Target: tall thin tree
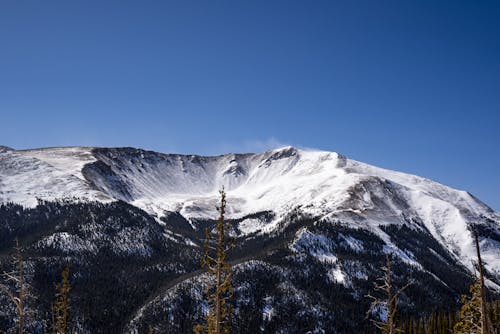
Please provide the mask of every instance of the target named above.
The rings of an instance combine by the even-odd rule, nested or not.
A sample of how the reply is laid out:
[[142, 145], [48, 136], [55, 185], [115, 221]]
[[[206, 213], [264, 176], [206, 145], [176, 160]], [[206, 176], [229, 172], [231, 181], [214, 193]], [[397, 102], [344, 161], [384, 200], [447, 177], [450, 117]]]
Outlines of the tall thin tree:
[[61, 282], [56, 284], [55, 300], [53, 304], [54, 319], [53, 330], [53, 334], [68, 334], [69, 322], [70, 303], [69, 294], [71, 287], [69, 281], [69, 266], [66, 266], [63, 270], [61, 274]]
[[232, 284], [232, 271], [227, 259], [227, 251], [233, 247], [233, 243], [226, 240], [226, 228], [224, 220], [226, 209], [226, 194], [223, 188], [220, 192], [221, 198], [220, 206], [217, 208], [219, 215], [215, 229], [215, 235], [211, 234], [207, 228], [206, 233], [206, 239], [204, 245], [204, 256], [202, 260], [202, 265], [214, 279], [214, 283], [207, 288], [209, 311], [207, 316], [205, 325], [197, 325], [194, 329], [195, 333], [220, 334], [229, 334], [231, 331], [231, 320], [233, 308], [230, 302], [234, 292]]
[[398, 308], [397, 306], [399, 295], [411, 285], [411, 281], [399, 289], [395, 289], [392, 281], [391, 262], [389, 254], [386, 259], [386, 265], [382, 267], [383, 275], [376, 280], [374, 290], [379, 292], [383, 297], [377, 297], [370, 294], [367, 295], [372, 301], [368, 311], [367, 312], [367, 317], [369, 317], [375, 312], [385, 312], [385, 317], [379, 317], [379, 319], [370, 319], [376, 328], [380, 329], [382, 334], [392, 334], [404, 332], [397, 326], [396, 319]]
[[15, 244], [15, 251], [13, 257], [13, 270], [2, 274], [3, 281], [0, 285], [0, 291], [6, 294], [11, 301], [15, 306], [18, 319], [17, 324], [17, 334], [23, 334], [24, 332], [25, 323], [27, 312], [25, 302], [28, 291], [28, 285], [25, 280], [24, 267], [24, 262], [22, 254], [22, 249], [17, 238]]
[[479, 276], [480, 285], [481, 305], [481, 334], [490, 334], [491, 332], [490, 323], [487, 310], [487, 303], [485, 283], [484, 274], [484, 268], [481, 256], [477, 227], [474, 227], [473, 232], [477, 255]]
[[454, 334], [493, 334], [493, 327], [489, 318], [484, 275], [484, 266], [482, 261], [477, 226], [474, 226], [472, 230], [477, 256], [478, 277], [470, 288], [471, 297], [462, 296], [462, 306], [458, 320], [454, 327]]

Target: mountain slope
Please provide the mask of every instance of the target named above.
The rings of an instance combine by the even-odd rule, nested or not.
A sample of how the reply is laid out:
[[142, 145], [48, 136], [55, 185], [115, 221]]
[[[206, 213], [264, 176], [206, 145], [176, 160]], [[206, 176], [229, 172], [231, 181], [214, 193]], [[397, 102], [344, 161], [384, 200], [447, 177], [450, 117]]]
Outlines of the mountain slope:
[[[336, 153], [319, 151], [303, 151], [290, 146], [258, 154], [233, 154], [214, 157], [206, 157], [159, 153], [129, 148], [55, 148], [20, 151], [8, 150], [0, 154], [0, 202], [10, 201], [33, 206], [37, 198], [49, 199], [73, 197], [98, 201], [123, 200], [159, 217], [163, 216], [165, 211], [180, 212], [185, 218], [213, 218], [218, 189], [224, 186], [228, 193], [229, 217], [236, 218], [259, 212], [274, 211], [277, 219], [267, 224], [243, 222], [241, 231], [270, 233], [278, 226], [281, 219], [294, 208], [299, 208], [305, 213], [331, 220], [348, 215], [354, 217], [352, 223], [380, 234], [380, 225], [405, 223], [409, 220], [416, 222], [414, 228], [425, 228], [468, 267], [474, 257], [472, 239], [467, 227], [471, 224], [486, 224], [498, 227], [499, 215], [466, 192], [453, 189], [421, 177], [382, 169], [349, 159]], [[483, 241], [485, 258], [491, 271], [500, 273], [500, 252], [497, 244]]]
[[[143, 332], [157, 317], [157, 329], [170, 333], [184, 332], [200, 319], [203, 309], [200, 289], [207, 281], [198, 266], [205, 228], [213, 227], [219, 188], [225, 187], [228, 198], [228, 221], [230, 233], [238, 240], [230, 258], [236, 269], [237, 333], [251, 333], [255, 325], [263, 332], [312, 332], [353, 333], [366, 331], [364, 295], [369, 292], [387, 253], [393, 257], [397, 283], [413, 276], [416, 282], [403, 297], [402, 312], [419, 315], [429, 304], [438, 309], [456, 305], [460, 293], [464, 293], [472, 278], [475, 255], [470, 230], [476, 225], [486, 265], [488, 285], [492, 292], [500, 290], [500, 215], [469, 194], [421, 177], [383, 169], [349, 159], [334, 152], [310, 151], [287, 147], [256, 154], [231, 154], [213, 157], [159, 153], [132, 148], [67, 147], [18, 151], [0, 146], [0, 266], [7, 266], [5, 255], [16, 236], [33, 260], [34, 280], [43, 296], [51, 293], [43, 284], [48, 278], [55, 279], [61, 261], [68, 261], [75, 269], [74, 283], [78, 301], [94, 297], [85, 287], [89, 285], [102, 294], [112, 296], [116, 291], [112, 279], [120, 280], [120, 299], [100, 300], [110, 319], [104, 321], [92, 310], [75, 305], [81, 331], [94, 333]], [[339, 317], [340, 309], [352, 309], [352, 315]], [[49, 311], [42, 302], [36, 306], [40, 313]], [[295, 314], [295, 320], [285, 320], [289, 314]], [[286, 291], [294, 291], [298, 299]]]

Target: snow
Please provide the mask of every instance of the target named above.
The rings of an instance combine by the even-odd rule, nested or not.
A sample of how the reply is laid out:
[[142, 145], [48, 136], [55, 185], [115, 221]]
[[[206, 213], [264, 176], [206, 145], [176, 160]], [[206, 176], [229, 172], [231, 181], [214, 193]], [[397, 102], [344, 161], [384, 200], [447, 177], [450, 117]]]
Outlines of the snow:
[[346, 245], [353, 250], [358, 251], [356, 252], [361, 252], [364, 250], [363, 243], [363, 242], [357, 239], [350, 236], [347, 236], [341, 233], [339, 233], [339, 237], [343, 239], [343, 241], [342, 243]]
[[[8, 151], [0, 152], [0, 202], [14, 202], [30, 207], [38, 205], [37, 199], [49, 200], [77, 198], [82, 199], [107, 202], [113, 200], [108, 196], [92, 188], [87, 181], [82, 179], [81, 168], [89, 159], [83, 148], [76, 149], [72, 148], [51, 149], [28, 151]], [[56, 162], [59, 156], [61, 162]]]
[[332, 252], [332, 244], [330, 240], [325, 236], [318, 234], [311, 233], [311, 232], [304, 228], [303, 228], [297, 232], [295, 239], [290, 246], [290, 249], [295, 252], [302, 253], [307, 253], [324, 263], [333, 263], [337, 262], [337, 258]]
[[39, 247], [48, 246], [53, 248], [58, 249], [66, 253], [77, 252], [87, 252], [96, 253], [97, 249], [94, 243], [93, 243], [88, 240], [84, 240], [74, 235], [70, 234], [66, 232], [58, 232], [39, 241], [37, 245]]
[[59, 148], [24, 150], [19, 150], [17, 153], [40, 160], [50, 165], [58, 170], [65, 172], [69, 175], [75, 176], [82, 180], [86, 181], [82, 174], [82, 170], [85, 165], [97, 161], [91, 152], [91, 148], [87, 147], [61, 147]]
[[248, 218], [239, 223], [238, 227], [241, 233], [245, 235], [251, 234], [264, 229], [266, 226], [265, 221], [264, 221], [260, 219], [252, 218]]
[[[342, 218], [354, 227], [368, 229], [382, 238], [386, 243], [385, 251], [398, 256], [406, 262], [416, 264], [412, 256], [397, 248], [379, 227], [389, 224], [411, 224], [415, 230], [426, 229], [463, 264], [472, 270], [471, 260], [475, 259], [475, 253], [468, 225], [479, 223], [484, 225], [487, 217], [495, 230], [500, 228], [500, 215], [464, 191], [453, 189], [423, 177], [387, 170], [349, 159], [337, 153], [314, 150], [303, 150], [287, 147], [256, 154], [232, 154], [210, 157], [158, 153], [132, 149], [100, 149], [98, 153], [89, 147], [65, 147], [17, 151], [6, 148], [0, 149], [0, 202], [14, 202], [29, 206], [37, 205], [37, 198], [49, 200], [67, 198], [103, 201], [124, 200], [159, 218], [167, 211], [179, 212], [188, 219], [217, 217], [216, 206], [219, 200], [218, 190], [224, 186], [227, 192], [227, 218], [241, 218], [258, 212], [269, 211], [275, 212], [275, 220], [267, 222], [251, 218], [243, 220], [238, 227], [243, 236], [254, 233], [271, 233], [277, 229], [290, 211], [299, 208], [305, 214], [326, 219]], [[500, 273], [500, 246], [487, 238], [482, 240], [483, 254], [490, 272]], [[107, 176], [99, 178], [82, 174], [82, 167], [99, 161], [107, 165], [113, 174], [112, 179], [120, 182], [123, 188], [117, 189]], [[321, 261], [334, 261], [336, 257], [325, 248], [313, 254]], [[356, 251], [362, 251], [363, 244], [347, 237], [342, 241]]]
[[262, 312], [262, 319], [265, 321], [270, 321], [274, 315], [275, 312], [273, 306], [272, 307], [273, 301], [273, 297], [269, 296], [268, 296], [263, 299], [264, 300], [264, 304]]
[[329, 270], [327, 274], [330, 280], [330, 281], [341, 284], [346, 284], [346, 276], [339, 266], [337, 266]]
[[[341, 189], [356, 182], [350, 177], [338, 177], [346, 174], [342, 169], [336, 168], [338, 155], [334, 153], [302, 152], [291, 147], [252, 155], [229, 155], [217, 157], [207, 157], [195, 158], [191, 156], [161, 155], [152, 163], [145, 164], [147, 159], [131, 163], [129, 157], [118, 154], [112, 158], [100, 156], [101, 160], [111, 166], [113, 170], [126, 185], [132, 197], [130, 202], [154, 214], [161, 215], [164, 210], [181, 212], [187, 218], [215, 218], [216, 214], [214, 207], [218, 200], [218, 190], [224, 186], [228, 195], [228, 217], [236, 218], [263, 211], [271, 210], [284, 213], [296, 206], [314, 204], [310, 207], [312, 211], [328, 202], [333, 206], [342, 200]], [[120, 198], [112, 189], [104, 189], [107, 194]], [[330, 196], [329, 193], [338, 189], [338, 195]], [[273, 225], [269, 225], [264, 232], [273, 230]], [[339, 198], [334, 202], [330, 202], [331, 197]]]

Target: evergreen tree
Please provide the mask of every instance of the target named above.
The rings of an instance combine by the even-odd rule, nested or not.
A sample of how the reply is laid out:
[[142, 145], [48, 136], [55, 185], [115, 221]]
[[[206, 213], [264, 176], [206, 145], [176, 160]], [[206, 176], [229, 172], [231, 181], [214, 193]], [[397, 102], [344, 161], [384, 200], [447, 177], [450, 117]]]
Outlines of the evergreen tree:
[[462, 306], [459, 317], [459, 321], [454, 325], [454, 334], [492, 334], [493, 330], [487, 309], [486, 292], [484, 281], [484, 267], [482, 262], [477, 229], [473, 228], [473, 235], [477, 253], [479, 277], [470, 288], [471, 297], [462, 296]]
[[53, 334], [64, 334], [68, 333], [69, 319], [69, 312], [70, 308], [69, 301], [69, 292], [71, 287], [69, 281], [69, 268], [67, 265], [62, 272], [61, 277], [61, 283], [56, 284], [56, 288], [55, 301], [53, 305], [53, 315], [54, 319], [53, 330]]
[[493, 314], [494, 314], [492, 318], [495, 319], [491, 322], [493, 322], [493, 325], [492, 325], [495, 334], [500, 334], [500, 300], [496, 300], [491, 306]]
[[379, 292], [383, 295], [383, 299], [368, 294], [367, 297], [373, 300], [367, 313], [367, 317], [371, 315], [375, 311], [384, 312], [384, 319], [374, 320], [376, 319], [370, 319], [376, 328], [380, 329], [382, 334], [394, 334], [403, 332], [403, 330], [399, 328], [396, 323], [397, 309], [397, 305], [399, 296], [412, 282], [408, 283], [400, 289], [396, 290], [395, 289], [392, 282], [391, 263], [389, 256], [387, 255], [386, 266], [382, 267], [383, 272], [383, 276], [377, 279], [374, 290]]
[[496, 301], [490, 304], [490, 318], [492, 322], [493, 333], [498, 334], [500, 334], [500, 300], [496, 300]]
[[207, 272], [213, 276], [215, 282], [207, 290], [209, 309], [208, 315], [206, 319], [206, 325], [197, 325], [194, 329], [195, 333], [220, 334], [229, 334], [231, 331], [231, 319], [233, 311], [233, 307], [229, 302], [233, 295], [234, 289], [231, 282], [232, 276], [232, 271], [230, 266], [226, 259], [228, 250], [233, 246], [227, 243], [225, 234], [226, 230], [224, 222], [224, 218], [226, 206], [226, 195], [223, 189], [220, 191], [221, 199], [220, 207], [216, 207], [220, 214], [215, 228], [216, 232], [214, 237], [207, 229], [204, 247], [204, 256], [202, 262], [202, 266], [206, 268]]
[[477, 279], [474, 284], [470, 286], [470, 292], [471, 296], [469, 297], [462, 295], [461, 299], [462, 301], [462, 307], [459, 314], [459, 318], [458, 322], [454, 325], [454, 334], [481, 334], [481, 288], [480, 281], [481, 280]]
[[476, 249], [477, 253], [478, 263], [479, 276], [480, 290], [480, 297], [481, 325], [481, 334], [492, 334], [490, 321], [487, 310], [486, 290], [485, 286], [484, 275], [484, 267], [482, 262], [477, 229], [478, 228], [474, 228], [473, 232]]
[[416, 333], [419, 334], [426, 334], [425, 327], [425, 323], [423, 319], [420, 319], [417, 324], [417, 328]]

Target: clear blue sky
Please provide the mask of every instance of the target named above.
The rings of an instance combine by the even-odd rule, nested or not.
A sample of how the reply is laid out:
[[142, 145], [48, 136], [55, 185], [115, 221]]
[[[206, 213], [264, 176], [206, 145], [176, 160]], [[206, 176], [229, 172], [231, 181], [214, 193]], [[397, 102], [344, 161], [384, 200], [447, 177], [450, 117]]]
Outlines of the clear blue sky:
[[215, 154], [231, 151], [257, 151], [283, 144], [337, 151], [353, 158], [384, 167], [422, 175], [457, 188], [468, 190], [496, 209], [500, 209], [500, 6], [498, 1], [423, 0], [413, 1], [305, 1], [205, 1], [23, 1], [0, 2], [0, 144], [18, 148], [67, 145], [133, 146], [167, 152]]

